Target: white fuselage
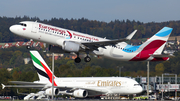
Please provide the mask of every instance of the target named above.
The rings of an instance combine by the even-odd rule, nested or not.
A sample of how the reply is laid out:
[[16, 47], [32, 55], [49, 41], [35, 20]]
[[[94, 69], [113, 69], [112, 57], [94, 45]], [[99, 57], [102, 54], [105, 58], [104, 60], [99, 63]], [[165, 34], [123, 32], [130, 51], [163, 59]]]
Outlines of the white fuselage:
[[[27, 25], [14, 25], [10, 27], [10, 30], [14, 33], [20, 36], [27, 38], [32, 39], [43, 42], [55, 45], [62, 46], [63, 42], [66, 41], [73, 41], [81, 43], [86, 42], [93, 42], [102, 41], [106, 41], [109, 39], [101, 38], [99, 37], [86, 34], [61, 28], [37, 22], [23, 21], [25, 22], [20, 22]], [[106, 46], [106, 48], [99, 48], [98, 47], [99, 51], [93, 51], [96, 55], [100, 55], [114, 59], [118, 59], [122, 60], [127, 61], [131, 59], [139, 53], [135, 52], [126, 52], [131, 50], [125, 50], [125, 47], [128, 45], [124, 42], [122, 42], [118, 44], [117, 43], [116, 47], [110, 46]], [[72, 38], [67, 38], [70, 37]]]
[[68, 77], [64, 78], [57, 78], [55, 79], [55, 83], [56, 83], [58, 87], [71, 88], [83, 88], [85, 89], [94, 91], [95, 92], [88, 92], [88, 96], [92, 96], [96, 95], [95, 91], [100, 92], [102, 92], [102, 93], [98, 95], [109, 94], [134, 94], [141, 93], [143, 89], [142, 88], [135, 80], [129, 78], [121, 77], [71, 77]]

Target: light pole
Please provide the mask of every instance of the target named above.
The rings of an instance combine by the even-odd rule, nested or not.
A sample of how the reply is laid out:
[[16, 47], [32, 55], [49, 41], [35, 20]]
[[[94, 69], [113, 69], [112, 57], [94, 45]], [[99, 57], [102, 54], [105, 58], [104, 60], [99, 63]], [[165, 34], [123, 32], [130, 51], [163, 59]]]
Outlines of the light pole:
[[162, 85], [161, 86], [162, 96], [161, 100], [163, 100], [163, 87], [164, 89], [163, 84], [163, 73], [162, 75]]
[[52, 101], [54, 100], [54, 53], [52, 53]]
[[149, 61], [147, 61], [147, 96], [149, 100]]
[[121, 77], [121, 68], [123, 68], [123, 66], [121, 67], [117, 66], [119, 67], [119, 77]]

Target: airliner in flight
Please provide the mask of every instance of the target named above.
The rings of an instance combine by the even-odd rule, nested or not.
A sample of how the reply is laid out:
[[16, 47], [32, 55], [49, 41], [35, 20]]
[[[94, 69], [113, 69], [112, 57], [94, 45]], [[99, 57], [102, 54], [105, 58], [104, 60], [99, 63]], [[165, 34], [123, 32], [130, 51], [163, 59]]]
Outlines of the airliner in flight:
[[[22, 87], [26, 88], [30, 87], [35, 88], [41, 88], [41, 90], [44, 90], [46, 95], [51, 95], [52, 93], [55, 95], [61, 94], [70, 95], [80, 98], [92, 97], [104, 95], [113, 94], [118, 94], [125, 95], [141, 93], [143, 90], [139, 83], [134, 80], [130, 78], [122, 77], [59, 77], [53, 76], [54, 80], [54, 84], [52, 78], [52, 72], [44, 60], [39, 53], [39, 52], [32, 50], [30, 52], [32, 59], [34, 65], [37, 71], [38, 77], [39, 77], [39, 81], [30, 82], [16, 81], [11, 81], [11, 83], [19, 84], [23, 84], [21, 85], [2, 85], [3, 88], [8, 87]], [[52, 82], [54, 85], [54, 91], [53, 93], [52, 87]]]
[[[163, 28], [153, 36], [141, 45], [136, 46], [128, 45], [125, 41], [129, 40], [133, 37], [137, 30], [133, 31], [130, 35], [123, 39], [110, 40], [108, 39], [90, 35], [70, 30], [53, 26], [37, 22], [29, 21], [23, 21], [18, 25], [13, 25], [9, 28], [11, 32], [17, 35], [34, 40], [40, 41], [42, 42], [49, 43], [49, 49], [51, 52], [58, 53], [62, 53], [66, 52], [71, 53], [76, 53], [77, 57], [75, 60], [76, 63], [82, 62], [79, 56], [80, 51], [81, 52], [85, 52], [87, 55], [84, 59], [85, 62], [89, 62], [91, 59], [89, 55], [90, 52], [92, 52], [96, 55], [124, 61], [165, 61], [169, 59], [169, 55], [163, 55], [161, 54], [166, 43], [172, 31], [172, 28], [166, 27]], [[27, 47], [30, 48], [30, 46]]]

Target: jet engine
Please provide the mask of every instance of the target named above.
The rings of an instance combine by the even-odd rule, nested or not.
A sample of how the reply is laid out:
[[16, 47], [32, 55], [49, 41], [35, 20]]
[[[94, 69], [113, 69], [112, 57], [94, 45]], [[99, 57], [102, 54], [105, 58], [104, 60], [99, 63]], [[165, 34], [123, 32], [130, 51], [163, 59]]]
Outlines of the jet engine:
[[[52, 95], [52, 88], [49, 88], [45, 90], [45, 94], [48, 95]], [[59, 93], [59, 89], [55, 88], [54, 89], [53, 95], [57, 95]]]
[[72, 42], [68, 41], [65, 41], [63, 46], [62, 47], [63, 50], [70, 52], [78, 52], [80, 48], [80, 45], [77, 43]]
[[76, 90], [73, 92], [73, 96], [81, 98], [84, 98], [88, 96], [88, 92], [86, 90], [78, 89], [80, 90]]
[[80, 49], [80, 45], [77, 43], [72, 42], [68, 41], [64, 41], [62, 46], [55, 46], [49, 45], [49, 50], [50, 52], [59, 53], [72, 52], [78, 52]]

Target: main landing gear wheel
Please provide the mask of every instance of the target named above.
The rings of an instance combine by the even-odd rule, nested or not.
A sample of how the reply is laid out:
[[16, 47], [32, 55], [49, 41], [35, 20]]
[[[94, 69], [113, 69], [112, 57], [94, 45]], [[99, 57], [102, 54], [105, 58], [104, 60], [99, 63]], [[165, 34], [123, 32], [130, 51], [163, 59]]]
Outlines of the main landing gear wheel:
[[92, 59], [88, 56], [87, 55], [84, 59], [85, 62], [90, 62], [91, 60]]
[[77, 63], [80, 63], [81, 61], [81, 60], [78, 56], [77, 59], [76, 57], [74, 61]]

